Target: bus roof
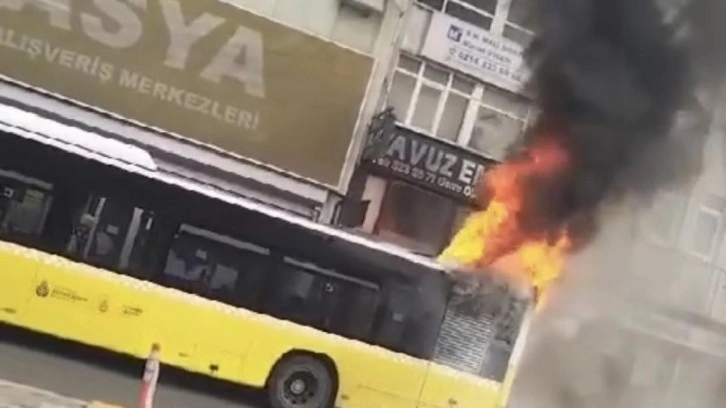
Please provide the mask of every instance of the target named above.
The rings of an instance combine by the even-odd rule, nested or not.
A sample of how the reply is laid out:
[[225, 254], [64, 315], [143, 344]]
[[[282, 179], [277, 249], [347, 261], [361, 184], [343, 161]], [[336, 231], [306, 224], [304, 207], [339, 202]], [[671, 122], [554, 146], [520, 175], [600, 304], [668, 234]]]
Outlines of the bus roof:
[[160, 170], [149, 153], [143, 149], [84, 129], [66, 124], [11, 106], [0, 104], [0, 130], [37, 142], [145, 177], [178, 187], [256, 212], [306, 229], [372, 250], [382, 252], [423, 267], [447, 273], [448, 269], [434, 260], [411, 252], [396, 245], [380, 242], [334, 227], [315, 222], [302, 217], [237, 195], [203, 183]]

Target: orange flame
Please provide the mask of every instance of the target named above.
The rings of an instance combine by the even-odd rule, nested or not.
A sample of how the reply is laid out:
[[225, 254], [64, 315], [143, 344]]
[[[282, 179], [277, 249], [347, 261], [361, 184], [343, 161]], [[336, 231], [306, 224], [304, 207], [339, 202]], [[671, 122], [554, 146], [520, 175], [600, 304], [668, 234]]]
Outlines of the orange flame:
[[565, 230], [553, 242], [545, 237], [528, 235], [520, 228], [518, 215], [522, 208], [524, 196], [521, 182], [523, 178], [533, 175], [542, 176], [556, 176], [558, 171], [568, 166], [569, 158], [565, 150], [559, 145], [553, 142], [546, 141], [531, 146], [525, 154], [518, 158], [501, 164], [486, 173], [484, 184], [492, 194], [486, 209], [475, 213], [469, 217], [439, 258], [443, 262], [474, 268], [490, 265], [506, 255], [516, 253], [521, 267], [516, 270], [505, 270], [506, 273], [525, 274], [535, 291], [541, 293], [551, 281], [557, 278], [563, 269], [565, 254], [572, 244]]

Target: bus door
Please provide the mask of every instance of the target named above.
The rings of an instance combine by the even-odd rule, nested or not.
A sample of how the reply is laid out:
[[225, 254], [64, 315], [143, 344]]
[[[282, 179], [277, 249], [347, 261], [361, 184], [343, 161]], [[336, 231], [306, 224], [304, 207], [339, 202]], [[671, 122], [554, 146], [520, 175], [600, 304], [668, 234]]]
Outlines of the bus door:
[[128, 265], [128, 261], [133, 245], [135, 236], [139, 230], [144, 210], [114, 199], [92, 196], [76, 221], [75, 227], [67, 249], [69, 253], [98, 266], [110, 269], [125, 269]]

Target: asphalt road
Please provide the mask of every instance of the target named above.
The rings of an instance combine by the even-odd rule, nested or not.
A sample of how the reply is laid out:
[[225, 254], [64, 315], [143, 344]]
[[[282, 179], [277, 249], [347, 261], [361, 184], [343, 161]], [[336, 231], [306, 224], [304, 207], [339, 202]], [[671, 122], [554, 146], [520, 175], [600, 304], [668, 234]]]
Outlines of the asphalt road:
[[[0, 326], [0, 378], [11, 381], [45, 389], [60, 394], [84, 400], [97, 400], [130, 408], [136, 407], [138, 403], [138, 394], [143, 363], [118, 357], [3, 326]], [[228, 384], [217, 382], [162, 367], [154, 408], [221, 408], [258, 407], [263, 406], [259, 393]]]

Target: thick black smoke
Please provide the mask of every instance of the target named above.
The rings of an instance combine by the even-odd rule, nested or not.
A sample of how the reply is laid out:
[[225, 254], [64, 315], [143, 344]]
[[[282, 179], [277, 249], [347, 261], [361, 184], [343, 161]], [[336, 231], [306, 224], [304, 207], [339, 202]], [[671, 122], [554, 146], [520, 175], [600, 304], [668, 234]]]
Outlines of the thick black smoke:
[[609, 199], [621, 197], [623, 193], [635, 193], [647, 196], [668, 184], [685, 181], [700, 172], [703, 140], [710, 122], [709, 98], [715, 94], [724, 66], [721, 33], [726, 34], [725, 0], [694, 0], [661, 8], [654, 0], [536, 0], [539, 32], [528, 53], [528, 61], [534, 72], [532, 82], [541, 111], [538, 121], [527, 134], [522, 144], [512, 150], [510, 160], [528, 154], [528, 149], [544, 139], [555, 140], [569, 153], [572, 164], [554, 176], [533, 176], [523, 182], [525, 209], [519, 214], [521, 227], [531, 233], [556, 232], [566, 227], [579, 243], [585, 242], [596, 231], [598, 208]]

